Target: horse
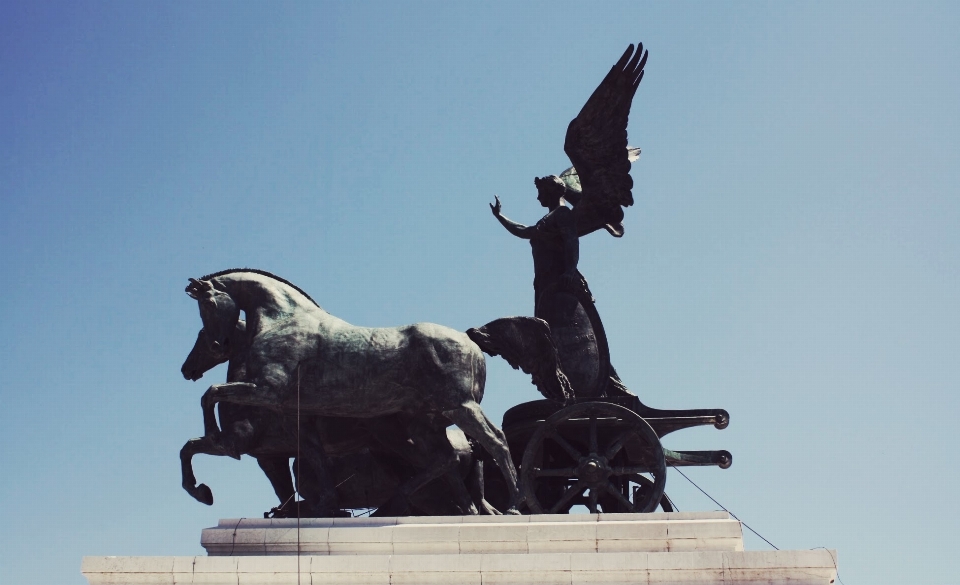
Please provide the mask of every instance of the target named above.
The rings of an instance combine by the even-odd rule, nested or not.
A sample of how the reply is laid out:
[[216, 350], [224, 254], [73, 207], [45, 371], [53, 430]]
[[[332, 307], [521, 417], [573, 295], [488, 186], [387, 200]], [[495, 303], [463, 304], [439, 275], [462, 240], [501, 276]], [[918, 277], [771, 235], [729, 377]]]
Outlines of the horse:
[[[479, 404], [484, 392], [486, 366], [480, 343], [493, 355], [502, 354], [511, 364], [531, 374], [540, 391], [549, 397], [567, 398], [572, 394], [549, 336], [549, 327], [543, 320], [526, 318], [506, 326], [491, 323], [469, 335], [431, 322], [391, 328], [356, 327], [324, 311], [308, 294], [289, 282], [265, 271], [252, 269], [228, 269], [191, 280], [184, 292], [197, 301], [211, 351], [226, 351], [242, 311], [250, 339], [241, 380], [210, 386], [201, 398], [206, 436], [220, 436], [214, 409], [219, 402], [253, 406], [283, 413], [361, 419], [403, 414], [425, 422], [435, 434], [453, 423], [486, 450], [502, 472], [509, 492], [508, 514], [517, 514], [520, 501], [517, 476], [503, 432], [484, 414]], [[328, 515], [338, 508], [332, 478], [318, 438], [307, 433], [308, 444], [304, 453], [321, 485], [315, 498], [305, 494], [318, 515]], [[455, 462], [438, 457], [400, 488], [407, 495], [448, 471]], [[529, 346], [542, 350], [526, 356], [523, 350]], [[518, 339], [500, 337], [505, 330], [514, 333]]]
[[[356, 421], [324, 419], [322, 425], [308, 425], [306, 432], [326, 431], [321, 441], [330, 460], [340, 503], [347, 508], [383, 508], [410, 469], [420, 463], [411, 446], [420, 442], [418, 437], [398, 437], [397, 421], [375, 419], [372, 425], [356, 425]], [[222, 402], [219, 414], [221, 430], [219, 440], [206, 436], [187, 441], [180, 452], [183, 488], [195, 499], [210, 506], [213, 502], [212, 491], [204, 484], [197, 485], [191, 459], [198, 453], [239, 458], [242, 453], [254, 456], [270, 482], [281, 503], [264, 516], [289, 517], [301, 514], [294, 501], [295, 492], [290, 473], [289, 459], [297, 456], [297, 439], [286, 431], [281, 415], [264, 409]], [[499, 514], [483, 497], [483, 464], [474, 448], [461, 431], [451, 428], [446, 431], [447, 439], [456, 453], [459, 468], [448, 480], [454, 487], [453, 495], [434, 482], [414, 494], [410, 503], [417, 514], [438, 515], [474, 513]], [[215, 366], [229, 361], [227, 381], [235, 380], [243, 365], [244, 349], [248, 346], [245, 322], [239, 319], [225, 352], [214, 352], [209, 347], [205, 330], [201, 330], [180, 371], [186, 379], [196, 381]], [[310, 482], [309, 474], [302, 473], [295, 461], [294, 468], [299, 483]], [[376, 438], [387, 446], [377, 450]], [[464, 480], [470, 484], [467, 492], [462, 492]], [[403, 461], [389, 456], [398, 454]]]
[[[197, 484], [192, 465], [192, 456], [199, 453], [222, 456], [230, 456], [239, 460], [241, 454], [253, 455], [270, 482], [282, 506], [293, 498], [295, 493], [288, 466], [289, 440], [285, 439], [284, 425], [277, 415], [248, 406], [224, 403], [219, 409], [224, 431], [218, 438], [208, 435], [187, 441], [180, 452], [182, 479], [182, 487], [193, 497], [204, 504], [213, 505], [212, 490], [205, 484]], [[245, 338], [245, 324], [242, 320], [237, 323], [231, 336], [230, 353], [217, 353], [208, 349], [205, 330], [201, 329], [193, 348], [180, 370], [186, 379], [195, 381], [201, 378], [205, 372], [222, 363], [229, 361], [227, 381], [236, 380], [242, 368], [242, 361], [232, 358], [239, 354]]]

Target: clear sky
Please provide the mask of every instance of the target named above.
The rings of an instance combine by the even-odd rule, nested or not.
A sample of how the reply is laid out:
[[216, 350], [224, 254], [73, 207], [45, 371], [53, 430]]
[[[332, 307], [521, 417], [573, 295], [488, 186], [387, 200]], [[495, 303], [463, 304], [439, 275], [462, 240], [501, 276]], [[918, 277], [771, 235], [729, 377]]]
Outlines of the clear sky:
[[[267, 269], [301, 286], [331, 313], [359, 325], [388, 326], [428, 320], [463, 330], [505, 315], [533, 313], [529, 246], [507, 235], [486, 206], [499, 193], [507, 216], [528, 224], [540, 217], [532, 179], [568, 167], [562, 148], [565, 127], [627, 44], [642, 39], [651, 54], [632, 112], [628, 141], [644, 150], [633, 170], [636, 205], [627, 210], [622, 240], [598, 233], [582, 240], [580, 267], [592, 286], [621, 378], [649, 404], [661, 408], [726, 408], [733, 418], [728, 430], [694, 429], [664, 439], [674, 449], [729, 449], [733, 467], [690, 469], [692, 479], [781, 549], [837, 548], [845, 584], [955, 583], [960, 500], [956, 495], [960, 404], [960, 196], [960, 17], [956, 3], [545, 3], [7, 2], [0, 4], [0, 513], [0, 583], [79, 583], [82, 555], [200, 555], [199, 531], [223, 517], [256, 517], [276, 501], [253, 459], [197, 457], [197, 476], [215, 490], [212, 508], [193, 501], [180, 487], [178, 449], [203, 431], [198, 400], [206, 386], [225, 379], [221, 368], [192, 384], [178, 372], [200, 326], [196, 303], [182, 294], [188, 278], [239, 265]], [[497, 421], [509, 406], [539, 397], [527, 378], [495, 359], [483, 406]], [[674, 472], [666, 488], [682, 511], [717, 507]], [[768, 546], [747, 533], [750, 550]]]

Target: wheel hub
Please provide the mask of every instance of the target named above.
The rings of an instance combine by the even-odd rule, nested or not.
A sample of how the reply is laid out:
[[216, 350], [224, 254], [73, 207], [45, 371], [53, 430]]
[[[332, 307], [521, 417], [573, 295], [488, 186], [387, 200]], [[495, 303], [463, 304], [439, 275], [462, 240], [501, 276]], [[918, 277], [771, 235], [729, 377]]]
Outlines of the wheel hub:
[[578, 479], [590, 485], [599, 485], [605, 483], [612, 473], [612, 471], [604, 457], [592, 454], [588, 456], [580, 459], [577, 469], [577, 475]]

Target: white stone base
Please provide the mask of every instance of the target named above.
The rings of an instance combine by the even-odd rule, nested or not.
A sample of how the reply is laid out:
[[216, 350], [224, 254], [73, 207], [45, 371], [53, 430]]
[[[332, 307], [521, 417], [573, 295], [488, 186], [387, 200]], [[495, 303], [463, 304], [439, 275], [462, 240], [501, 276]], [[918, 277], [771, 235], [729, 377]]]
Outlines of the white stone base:
[[243, 519], [221, 520], [218, 526], [202, 530], [201, 543], [210, 556], [267, 555], [298, 554], [321, 555], [433, 555], [558, 553], [716, 551], [743, 551], [741, 525], [724, 512], [702, 513], [502, 516], [302, 519], [298, 536], [296, 520]]
[[201, 541], [211, 557], [85, 557], [81, 569], [91, 585], [225, 584], [236, 585], [299, 584], [426, 585], [559, 584], [563, 585], [684, 583], [801, 584], [832, 584], [836, 577], [836, 552], [823, 550], [744, 552], [740, 524], [725, 513], [643, 514], [413, 518], [301, 519], [298, 546], [296, 520], [222, 520], [217, 527], [204, 530]]

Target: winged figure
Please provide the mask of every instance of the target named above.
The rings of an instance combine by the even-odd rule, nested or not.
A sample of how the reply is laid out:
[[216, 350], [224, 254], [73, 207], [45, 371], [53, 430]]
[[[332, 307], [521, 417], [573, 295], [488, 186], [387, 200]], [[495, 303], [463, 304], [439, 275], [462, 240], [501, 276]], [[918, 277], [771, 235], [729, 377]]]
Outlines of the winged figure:
[[627, 125], [632, 101], [643, 76], [648, 54], [640, 44], [629, 46], [568, 126], [563, 148], [574, 165], [561, 174], [535, 178], [539, 202], [549, 212], [532, 227], [507, 219], [501, 212], [502, 206], [498, 196], [491, 206], [494, 217], [514, 236], [531, 241], [534, 264], [535, 316], [548, 321], [564, 369], [577, 396], [600, 396], [627, 392], [610, 364], [606, 338], [587, 283], [577, 268], [579, 257], [579, 238], [602, 228], [615, 237], [623, 236], [623, 208], [634, 204], [630, 163], [639, 157], [639, 149], [627, 147]]

